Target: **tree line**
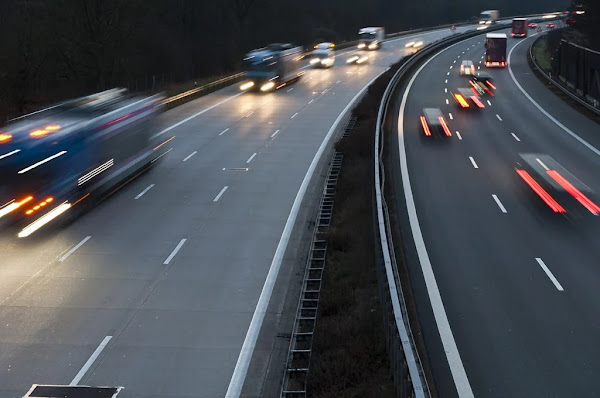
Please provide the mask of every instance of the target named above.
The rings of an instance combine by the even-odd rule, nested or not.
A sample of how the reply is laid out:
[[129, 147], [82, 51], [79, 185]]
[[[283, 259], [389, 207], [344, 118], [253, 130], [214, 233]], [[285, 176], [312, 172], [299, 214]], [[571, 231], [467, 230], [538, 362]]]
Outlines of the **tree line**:
[[484, 9], [499, 9], [502, 15], [513, 15], [565, 9], [569, 3], [564, 0], [419, 0], [186, 0], [0, 0], [0, 121], [63, 99], [117, 86], [142, 89], [156, 85], [225, 74], [238, 70], [245, 51], [273, 42], [292, 42], [306, 45], [325, 40], [337, 42], [354, 39], [358, 28], [370, 25], [385, 26], [387, 32], [391, 32], [473, 19]]

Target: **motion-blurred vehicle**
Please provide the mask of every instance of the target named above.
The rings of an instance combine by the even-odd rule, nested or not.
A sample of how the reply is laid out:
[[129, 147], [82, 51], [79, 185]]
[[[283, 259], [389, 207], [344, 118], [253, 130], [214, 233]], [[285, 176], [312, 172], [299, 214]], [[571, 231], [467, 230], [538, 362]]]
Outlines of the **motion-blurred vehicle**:
[[520, 158], [516, 165], [515, 170], [518, 175], [526, 184], [554, 213], [578, 215], [584, 213], [583, 208], [594, 215], [600, 215], [600, 207], [590, 199], [592, 190], [547, 154], [533, 153], [520, 153]]
[[285, 44], [272, 44], [266, 47], [250, 51], [244, 59], [245, 78], [243, 82], [240, 86], [240, 90], [245, 91], [249, 90], [266, 92], [278, 89], [288, 84], [298, 80], [303, 75], [301, 61], [303, 58], [303, 51], [301, 47], [287, 43]]
[[471, 78], [470, 83], [472, 87], [479, 95], [484, 96], [488, 95], [490, 96], [494, 96], [493, 90], [496, 90], [496, 86], [495, 86], [492, 78], [487, 72], [483, 72], [479, 71], [474, 74]]
[[405, 44], [405, 48], [419, 48], [423, 46], [424, 44], [425, 43], [421, 40], [417, 40], [419, 41], [409, 41], [409, 42]]
[[555, 24], [553, 23], [550, 23], [546, 24], [546, 27], [549, 29], [553, 29], [555, 26]]
[[527, 18], [514, 18], [512, 22], [511, 37], [526, 37], [528, 33], [527, 24]]
[[486, 10], [481, 12], [480, 17], [479, 24], [484, 25], [488, 25], [496, 23], [496, 22], [499, 18], [499, 11], [497, 10]]
[[377, 50], [380, 48], [385, 37], [385, 31], [383, 27], [367, 27], [359, 30], [358, 34], [359, 38], [358, 49], [371, 50]]
[[353, 54], [347, 59], [346, 63], [349, 64], [359, 64], [357, 65], [363, 64], [367, 62], [369, 58], [367, 55], [363, 54]]
[[452, 136], [451, 132], [445, 119], [440, 109], [438, 108], [423, 108], [423, 115], [420, 116], [420, 120], [423, 131], [426, 137], [427, 136], [437, 135], [441, 136], [448, 137]]
[[471, 88], [459, 88], [452, 92], [451, 94], [458, 106], [463, 109], [481, 109], [486, 107], [481, 100], [479, 95], [476, 90], [474, 90]]
[[328, 42], [324, 42], [314, 46], [314, 50], [311, 55], [309, 63], [314, 67], [322, 67], [329, 68], [333, 66], [335, 62], [335, 44]]
[[161, 94], [149, 97], [128, 96], [125, 89], [115, 89], [64, 102], [52, 107], [23, 117], [1, 130], [0, 138], [0, 221], [22, 227], [18, 237], [27, 237], [43, 226], [81, 203], [90, 204], [114, 191], [120, 183], [147, 168], [169, 151], [165, 144], [174, 138], [157, 133], [156, 116], [161, 110], [164, 98]]
[[463, 60], [461, 63], [459, 72], [461, 76], [466, 75], [473, 75], [475, 72], [475, 67], [473, 61], [469, 60]]
[[507, 38], [506, 34], [502, 33], [488, 33], [486, 35], [485, 50], [486, 48], [485, 59], [485, 67], [505, 67], [507, 64], [506, 52], [507, 46]]
[[582, 4], [574, 4], [568, 8], [565, 12], [564, 17], [565, 23], [569, 26], [573, 26], [578, 24], [578, 21], [580, 16], [585, 14], [585, 10]]
[[529, 22], [528, 27], [534, 29], [535, 27], [536, 29], [538, 25], [536, 24], [538, 23], [532, 23], [534, 22], [530, 23]]

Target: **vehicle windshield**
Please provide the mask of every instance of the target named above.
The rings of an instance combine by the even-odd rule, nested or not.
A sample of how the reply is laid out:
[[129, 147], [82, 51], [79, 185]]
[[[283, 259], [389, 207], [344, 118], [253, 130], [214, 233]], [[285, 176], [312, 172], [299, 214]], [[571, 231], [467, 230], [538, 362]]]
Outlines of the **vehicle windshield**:
[[365, 40], [374, 40], [376, 37], [376, 32], [364, 32], [359, 34], [359, 38]]

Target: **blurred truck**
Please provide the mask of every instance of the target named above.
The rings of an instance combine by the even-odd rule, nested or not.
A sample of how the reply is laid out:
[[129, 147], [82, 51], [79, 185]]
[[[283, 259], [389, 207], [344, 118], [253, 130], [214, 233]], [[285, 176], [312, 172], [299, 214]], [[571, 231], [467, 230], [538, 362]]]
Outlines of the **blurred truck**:
[[358, 49], [376, 50], [380, 48], [385, 37], [385, 31], [383, 27], [367, 27], [359, 30], [358, 34], [359, 38]]
[[304, 56], [303, 48], [299, 46], [295, 46], [289, 44], [272, 44], [266, 47], [249, 51], [244, 59], [245, 78], [239, 89], [243, 91], [249, 90], [266, 92], [278, 89], [286, 85], [299, 79], [303, 73], [301, 62]]
[[485, 57], [485, 63], [484, 63], [486, 67], [505, 67], [507, 64], [506, 52], [507, 48], [507, 38], [506, 34], [502, 33], [489, 33], [486, 35], [485, 50], [486, 48]]
[[0, 221], [5, 226], [11, 224], [23, 229], [17, 235], [24, 238], [81, 202], [90, 204], [112, 192], [124, 181], [146, 169], [167, 152], [164, 144], [174, 137], [164, 137], [156, 131], [156, 116], [162, 108], [163, 96], [139, 97], [128, 96], [125, 89], [115, 89], [61, 103], [52, 107], [20, 118], [0, 131]]
[[488, 25], [496, 23], [496, 22], [499, 18], [499, 11], [497, 10], [486, 10], [481, 12], [480, 17], [479, 24], [484, 24]]
[[527, 37], [528, 29], [528, 22], [527, 18], [514, 18], [512, 22], [511, 38], [512, 37]]

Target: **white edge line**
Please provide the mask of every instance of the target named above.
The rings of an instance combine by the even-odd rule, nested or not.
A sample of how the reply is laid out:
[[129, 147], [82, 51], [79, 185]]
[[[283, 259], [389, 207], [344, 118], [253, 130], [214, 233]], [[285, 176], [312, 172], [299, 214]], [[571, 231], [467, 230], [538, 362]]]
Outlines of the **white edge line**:
[[561, 123], [538, 104], [523, 88], [518, 82], [512, 70], [511, 63], [511, 56], [514, 49], [524, 41], [519, 41], [516, 45], [512, 47], [509, 53], [508, 58], [508, 62], [509, 72], [514, 82], [519, 89], [530, 101], [535, 106], [545, 115], [565, 132], [585, 146], [597, 155], [600, 156], [600, 151]]
[[506, 209], [501, 202], [497, 196], [498, 195], [492, 194], [492, 196], [498, 206], [503, 213], [507, 213], [507, 211]]
[[141, 197], [153, 187], [155, 186], [155, 184], [151, 184], [147, 187], [134, 198], [136, 200], [140, 198]]
[[250, 163], [257, 155], [257, 153], [253, 153], [250, 157], [246, 162], [246, 164]]
[[410, 182], [404, 138], [405, 136], [403, 128], [404, 120], [404, 112], [409, 92], [419, 73], [435, 58], [447, 50], [461, 43], [461, 41], [440, 51], [426, 61], [414, 74], [408, 84], [403, 95], [399, 113], [398, 127], [400, 136], [398, 141], [400, 156], [400, 167], [407, 209], [414, 242], [416, 247], [429, 298], [442, 343], [459, 398], [475, 397], [474, 395], [452, 332], [426, 247], [418, 219], [415, 202]]
[[213, 200], [213, 202], [217, 202], [225, 192], [228, 188], [228, 186], [224, 186], [224, 187]]
[[188, 117], [185, 119], [170, 126], [154, 135], [152, 138], [155, 138], [179, 126], [196, 117], [201, 115], [206, 112], [227, 102], [243, 94], [243, 92], [241, 92], [225, 99]]
[[198, 152], [196, 151], [193, 152], [185, 158], [184, 157], [183, 162], [186, 162], [188, 160]]
[[541, 258], [536, 258], [536, 260], [548, 277], [559, 291], [564, 291], [563, 287], [548, 268]]
[[473, 157], [469, 157], [470, 160], [472, 164], [475, 169], [478, 169], [478, 166], [475, 161]]
[[83, 366], [77, 374], [73, 379], [69, 385], [70, 386], [74, 386], [78, 384], [89, 369], [103, 350], [107, 345], [112, 338], [112, 336], [106, 336], [102, 341]]
[[220, 134], [219, 132], [219, 136], [223, 135], [224, 134], [228, 131], [229, 131], [230, 128], [228, 128], [224, 129]]
[[178, 244], [175, 248], [163, 263], [163, 265], [168, 265], [170, 262], [178, 252], [187, 240], [186, 238], [183, 238]]
[[515, 140], [520, 142], [521, 140], [517, 137], [519, 136], [517, 136], [513, 133], [511, 133], [512, 135], [515, 139]]
[[90, 236], [86, 236], [84, 239], [71, 249], [65, 254], [61, 257], [60, 257], [58, 261], [61, 262], [62, 262], [68, 258], [71, 255], [84, 244], [92, 237]]
[[228, 398], [239, 398], [258, 337], [276, 281], [287, 246], [303, 200], [312, 177], [322, 156], [341, 120], [357, 100], [376, 79], [390, 68], [388, 68], [374, 78], [357, 93], [347, 105], [334, 122], [314, 157], [304, 178], [294, 201], [272, 261], [246, 335], [233, 373], [225, 397]]

